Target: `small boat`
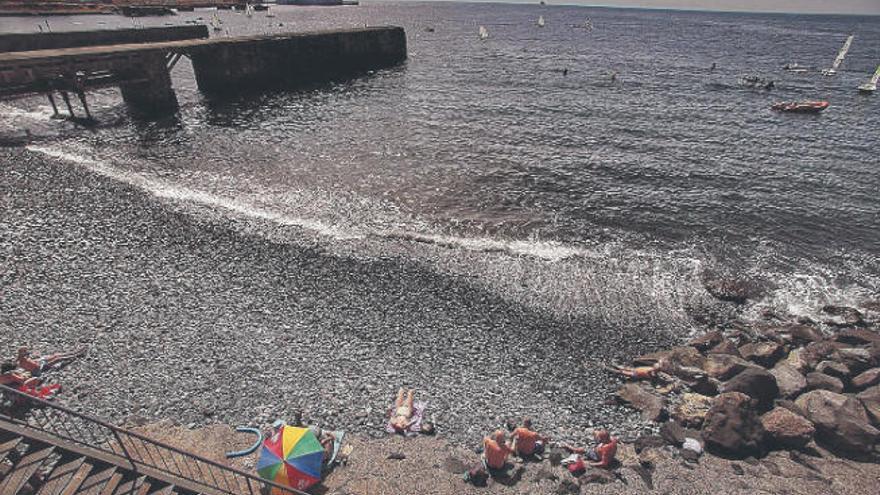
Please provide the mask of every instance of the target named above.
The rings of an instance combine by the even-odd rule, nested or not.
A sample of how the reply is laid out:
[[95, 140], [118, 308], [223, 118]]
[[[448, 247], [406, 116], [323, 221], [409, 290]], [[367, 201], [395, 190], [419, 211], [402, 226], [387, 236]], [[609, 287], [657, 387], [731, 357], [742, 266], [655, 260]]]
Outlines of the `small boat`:
[[774, 104], [771, 108], [776, 111], [791, 113], [820, 113], [829, 107], [829, 102], [825, 101], [805, 101], [801, 102], [781, 102]]
[[790, 72], [799, 73], [803, 73], [808, 71], [808, 67], [802, 66], [796, 63], [791, 63], [784, 66], [783, 65], [783, 69]]
[[850, 35], [839, 52], [832, 65], [830, 68], [824, 69], [822, 70], [822, 74], [826, 76], [835, 76], [839, 67], [843, 62], [847, 54], [854, 39], [854, 35]]
[[479, 39], [484, 40], [488, 39], [489, 35], [488, 30], [483, 25], [479, 26]]
[[544, 16], [539, 16], [539, 18], [537, 22], [537, 26], [543, 28], [545, 25], [545, 21], [543, 17]]
[[878, 82], [880, 82], [880, 65], [877, 69], [871, 79], [867, 82], [859, 86], [858, 90], [863, 93], [872, 93], [876, 91]]
[[210, 23], [212, 27], [213, 31], [218, 32], [222, 30], [222, 22], [216, 12], [215, 12], [212, 18]]

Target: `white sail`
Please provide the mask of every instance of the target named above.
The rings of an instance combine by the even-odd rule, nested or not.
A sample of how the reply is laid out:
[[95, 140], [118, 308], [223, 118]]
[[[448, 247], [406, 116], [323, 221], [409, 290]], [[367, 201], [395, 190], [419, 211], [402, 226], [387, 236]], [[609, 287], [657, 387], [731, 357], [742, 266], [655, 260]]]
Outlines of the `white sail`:
[[211, 20], [211, 25], [214, 31], [220, 31], [221, 29], [222, 22], [216, 12], [215, 12]]
[[275, 15], [271, 8], [271, 6], [267, 6], [266, 13], [266, 17], [273, 18], [275, 17]]
[[545, 21], [543, 17], [544, 16], [540, 16], [537, 22], [537, 25], [540, 27], [544, 27], [545, 25]]
[[849, 50], [855, 35], [850, 35], [839, 52], [833, 63], [831, 68], [825, 69], [822, 71], [824, 75], [835, 75], [837, 72], [837, 70], [843, 62]]
[[479, 37], [482, 41], [483, 40], [487, 39], [489, 36], [488, 30], [483, 25], [479, 26]]
[[880, 66], [878, 66], [870, 81], [871, 83], [872, 84], [876, 86], [880, 80]]

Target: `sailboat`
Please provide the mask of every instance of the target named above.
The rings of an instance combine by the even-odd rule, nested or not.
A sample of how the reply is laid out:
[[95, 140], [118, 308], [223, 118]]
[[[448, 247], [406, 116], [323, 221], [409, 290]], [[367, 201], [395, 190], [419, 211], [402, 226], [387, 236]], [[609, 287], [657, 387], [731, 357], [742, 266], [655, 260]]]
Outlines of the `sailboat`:
[[585, 22], [583, 27], [588, 31], [592, 31], [593, 30], [593, 26], [591, 18], [587, 18]]
[[489, 34], [485, 26], [480, 25], [482, 26], [479, 26], [479, 38], [482, 40], [486, 40], [489, 36]]
[[859, 86], [858, 90], [863, 93], [872, 93], [876, 91], [878, 82], [880, 82], [880, 66], [878, 66], [877, 69], [869, 81]]
[[823, 69], [822, 74], [826, 76], [834, 76], [837, 74], [837, 70], [843, 62], [849, 50], [855, 35], [850, 35], [839, 52], [833, 63], [831, 68]]
[[245, 6], [245, 13], [248, 18], [251, 18], [253, 14], [253, 6], [249, 3], [248, 2]]
[[537, 22], [537, 26], [543, 28], [545, 25], [545, 21], [543, 17], [544, 16], [539, 16], [539, 18]]
[[274, 12], [272, 11], [271, 6], [267, 6], [266, 13], [266, 17], [269, 18], [274, 18], [275, 16]]

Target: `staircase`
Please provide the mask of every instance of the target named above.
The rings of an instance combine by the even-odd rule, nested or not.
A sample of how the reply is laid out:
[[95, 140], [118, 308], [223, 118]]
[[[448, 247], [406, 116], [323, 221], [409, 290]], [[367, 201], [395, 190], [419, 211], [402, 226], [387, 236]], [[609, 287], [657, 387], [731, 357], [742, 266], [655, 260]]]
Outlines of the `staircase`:
[[53, 403], [35, 398], [4, 386], [0, 386], [0, 495], [269, 495], [308, 495], [303, 492], [262, 479], [253, 475], [192, 454]]

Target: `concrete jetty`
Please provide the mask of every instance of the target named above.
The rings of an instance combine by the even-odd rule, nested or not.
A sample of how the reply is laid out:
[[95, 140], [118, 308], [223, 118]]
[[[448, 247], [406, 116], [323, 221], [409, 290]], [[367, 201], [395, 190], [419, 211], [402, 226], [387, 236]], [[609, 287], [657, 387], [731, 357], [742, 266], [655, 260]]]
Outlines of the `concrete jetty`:
[[167, 114], [177, 109], [177, 100], [171, 84], [170, 71], [181, 57], [190, 57], [200, 91], [217, 94], [236, 92], [245, 88], [285, 87], [305, 82], [318, 81], [395, 65], [406, 59], [406, 39], [404, 30], [399, 27], [370, 27], [355, 29], [211, 39], [195, 39], [147, 43], [135, 43], [0, 53], [0, 99], [38, 93], [71, 92], [81, 95], [91, 89], [110, 86], [119, 87], [126, 102], [135, 113], [145, 116]]

